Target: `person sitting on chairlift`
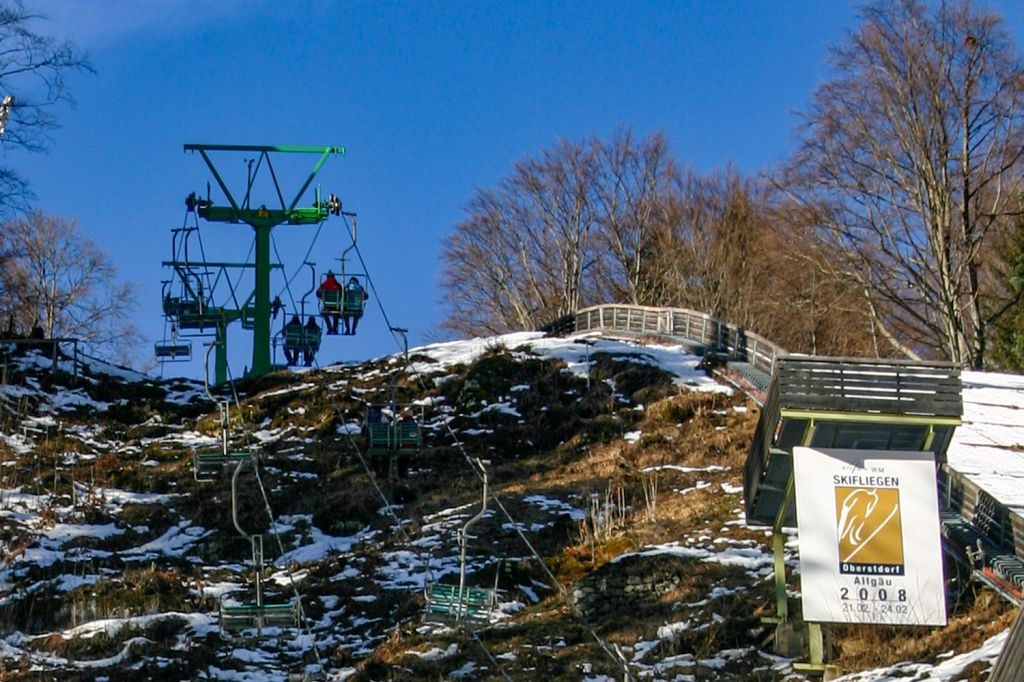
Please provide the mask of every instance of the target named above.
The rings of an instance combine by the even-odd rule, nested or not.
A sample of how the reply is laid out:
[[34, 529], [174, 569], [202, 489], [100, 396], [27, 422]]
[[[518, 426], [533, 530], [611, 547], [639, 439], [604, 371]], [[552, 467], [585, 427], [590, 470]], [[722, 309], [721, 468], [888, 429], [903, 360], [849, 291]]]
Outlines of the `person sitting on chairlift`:
[[383, 420], [383, 415], [381, 407], [378, 405], [371, 405], [368, 410], [367, 419], [367, 424], [380, 424]]
[[[333, 272], [329, 270], [326, 276], [316, 293], [317, 297], [326, 303], [322, 308], [322, 314], [328, 335], [338, 335], [339, 320], [342, 304], [337, 299], [341, 291], [341, 285], [337, 280]], [[332, 301], [327, 301], [327, 294], [335, 294]]]
[[362, 315], [363, 311], [363, 303], [368, 299], [368, 295], [362, 287], [356, 277], [350, 277], [345, 288], [345, 302], [349, 301], [351, 296], [359, 302], [357, 309], [350, 309], [346, 304], [343, 308], [342, 315], [345, 330], [344, 335], [355, 335], [358, 322]]
[[284, 342], [283, 347], [287, 365], [298, 365], [298, 360], [300, 346], [297, 342], [301, 337], [303, 328], [302, 323], [298, 315], [293, 315], [284, 328]]
[[303, 347], [304, 363], [308, 368], [312, 365], [315, 354], [319, 349], [321, 337], [321, 331], [315, 320], [315, 316], [310, 316], [305, 327], [305, 334]]

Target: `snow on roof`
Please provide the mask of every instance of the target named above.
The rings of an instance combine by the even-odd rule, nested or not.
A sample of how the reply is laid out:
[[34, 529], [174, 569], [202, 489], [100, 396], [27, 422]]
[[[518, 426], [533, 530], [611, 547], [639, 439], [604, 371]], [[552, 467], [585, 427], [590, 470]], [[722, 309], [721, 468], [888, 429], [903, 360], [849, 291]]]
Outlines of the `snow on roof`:
[[963, 386], [963, 424], [956, 429], [947, 454], [947, 460], [951, 468], [965, 475], [1004, 504], [1024, 510], [1024, 376], [966, 371], [961, 375]]

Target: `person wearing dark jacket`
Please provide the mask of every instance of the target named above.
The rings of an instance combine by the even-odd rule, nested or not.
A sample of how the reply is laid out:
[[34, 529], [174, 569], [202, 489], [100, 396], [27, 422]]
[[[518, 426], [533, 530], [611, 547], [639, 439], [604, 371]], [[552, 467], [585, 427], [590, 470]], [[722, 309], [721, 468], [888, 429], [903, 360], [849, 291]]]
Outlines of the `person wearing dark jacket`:
[[300, 348], [301, 346], [300, 341], [303, 331], [303, 325], [298, 315], [293, 315], [284, 328], [284, 342], [283, 346], [286, 361], [288, 365], [297, 365]]

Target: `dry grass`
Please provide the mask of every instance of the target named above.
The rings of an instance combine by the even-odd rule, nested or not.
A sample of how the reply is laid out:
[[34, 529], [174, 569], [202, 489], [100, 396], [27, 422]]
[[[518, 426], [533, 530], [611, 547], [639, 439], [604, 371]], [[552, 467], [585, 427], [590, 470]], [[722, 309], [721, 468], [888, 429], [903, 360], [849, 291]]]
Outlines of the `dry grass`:
[[[764, 532], [734, 525], [742, 495], [728, 491], [739, 485], [758, 411], [734, 409], [747, 404], [742, 397], [679, 391], [648, 369], [604, 359], [599, 367], [615, 382], [616, 390], [647, 406], [642, 412], [614, 401], [600, 380], [589, 393], [554, 364], [537, 361], [527, 365], [495, 351], [434, 391], [465, 413], [476, 403], [493, 403], [527, 378], [533, 389], [522, 398], [523, 425], [507, 424], [492, 414], [495, 436], [468, 441], [467, 451], [492, 459], [493, 485], [519, 522], [550, 522], [549, 514], [515, 498], [542, 493], [585, 508], [591, 495], [616, 503], [614, 523], [597, 529], [591, 519], [546, 528], [531, 538], [559, 583], [567, 589], [597, 570], [615, 571], [610, 560], [649, 545], [676, 542], [709, 546], [710, 539], [753, 540], [766, 551]], [[390, 520], [377, 513], [381, 503], [346, 444], [334, 443], [335, 406], [355, 416], [366, 400], [383, 399], [390, 368], [385, 366], [366, 382], [343, 373], [316, 378], [317, 390], [255, 396], [244, 403], [244, 420], [251, 425], [269, 419], [272, 425], [324, 439], [306, 451], [318, 478], [287, 482], [287, 474], [299, 466], [271, 451], [269, 460], [279, 472], [266, 478], [271, 489], [280, 481], [288, 490], [272, 500], [277, 514], [312, 514], [311, 524], [329, 535], [348, 535], [364, 527], [388, 528]], [[713, 656], [724, 649], [760, 647], [765, 633], [757, 619], [771, 601], [770, 582], [756, 581], [742, 569], [693, 559], [682, 582], [637, 603], [628, 614], [595, 612], [592, 624], [605, 639], [625, 647], [658, 638], [659, 625], [690, 621], [693, 625], [661, 643], [657, 655]], [[461, 632], [426, 633], [417, 615], [423, 601], [418, 592], [396, 597], [367, 580], [331, 580], [352, 565], [350, 557], [332, 556], [310, 570], [303, 589], [310, 617], [321, 618], [325, 608], [317, 597], [328, 594], [349, 605], [355, 596], [378, 596], [360, 612], [367, 621], [401, 623], [363, 659], [340, 647], [329, 654], [334, 665], [358, 665], [360, 679], [440, 679], [466, 662], [484, 663], [478, 645]], [[480, 634], [494, 655], [515, 651], [517, 662], [506, 665], [516, 679], [580, 679], [583, 668], [617, 677], [620, 673], [561, 599], [539, 588], [540, 601]], [[967, 651], [1010, 624], [1011, 610], [985, 592], [943, 629], [902, 629], [846, 625], [834, 629], [838, 665], [850, 671], [906, 660], [928, 660], [947, 650]], [[230, 533], [225, 487], [192, 484], [187, 454], [149, 445], [131, 462], [104, 454], [93, 464], [95, 484], [140, 489], [139, 475], [176, 480], [181, 489], [198, 492], [183, 512], [197, 525]], [[409, 517], [464, 503], [479, 504], [479, 482], [467, 470], [460, 454], [438, 437], [419, 455], [413, 479], [385, 490], [390, 499], [406, 503]], [[138, 613], [157, 608], [189, 610], [198, 606], [188, 592], [189, 574], [154, 569], [125, 571], [119, 581], [83, 588], [110, 606]], [[133, 631], [126, 629], [113, 641], [64, 640], [56, 635], [39, 648], [70, 655], [114, 652]], [[175, 519], [161, 507], [128, 505], [121, 522], [146, 525], [157, 535]], [[536, 563], [525, 561], [501, 573], [501, 588], [514, 599], [517, 585], [529, 586], [545, 579]], [[514, 536], [490, 541], [495, 556], [523, 556], [525, 552]], [[343, 378], [371, 393], [326, 396], [324, 387]], [[429, 661], [411, 653], [445, 648], [457, 642], [459, 652], [443, 661]], [[268, 392], [293, 384], [293, 377], [271, 375], [258, 386]], [[197, 428], [213, 436], [219, 431], [218, 413], [206, 411]], [[226, 544], [214, 550], [221, 559], [246, 556], [247, 546]], [[373, 576], [380, 558], [370, 555], [357, 565], [363, 576]], [[265, 521], [264, 509], [245, 505], [242, 519]], [[70, 445], [54, 438], [48, 448], [54, 458]], [[638, 442], [628, 443], [617, 436], [636, 429], [643, 433]], [[400, 401], [417, 390], [399, 378]], [[158, 467], [137, 466], [144, 459], [158, 459]], [[710, 680], [694, 667], [681, 673]], [[731, 591], [710, 598], [717, 586]], [[545, 430], [544, 445], [535, 436]]]
[[859, 625], [837, 626], [832, 633], [836, 651], [836, 664], [845, 670], [863, 670], [910, 660], [917, 661], [935, 660], [938, 655], [952, 650], [960, 652], [976, 649], [988, 638], [1010, 627], [1017, 611], [992, 592], [985, 589], [966, 612], [950, 617], [948, 625], [943, 628], [905, 628]]

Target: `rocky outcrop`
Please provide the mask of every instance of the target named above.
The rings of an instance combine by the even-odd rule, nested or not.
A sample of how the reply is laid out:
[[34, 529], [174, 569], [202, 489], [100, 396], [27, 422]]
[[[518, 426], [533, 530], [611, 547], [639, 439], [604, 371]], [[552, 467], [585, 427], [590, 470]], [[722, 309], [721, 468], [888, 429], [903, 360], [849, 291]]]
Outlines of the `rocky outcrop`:
[[626, 612], [643, 604], [651, 604], [657, 601], [665, 594], [678, 588], [693, 565], [689, 560], [678, 556], [664, 555], [643, 556], [645, 555], [629, 555], [605, 565], [595, 572], [574, 583], [572, 594], [573, 602], [588, 619]]

